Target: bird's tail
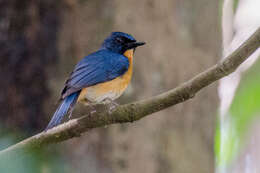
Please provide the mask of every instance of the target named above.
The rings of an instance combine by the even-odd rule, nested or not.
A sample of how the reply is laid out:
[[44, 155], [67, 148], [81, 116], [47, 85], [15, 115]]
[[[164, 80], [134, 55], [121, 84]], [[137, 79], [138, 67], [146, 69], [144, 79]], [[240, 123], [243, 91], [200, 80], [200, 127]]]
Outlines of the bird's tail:
[[66, 114], [69, 112], [71, 113], [74, 106], [76, 102], [80, 92], [75, 92], [77, 93], [74, 93], [66, 97], [61, 103], [55, 112], [51, 120], [45, 130], [46, 132], [49, 128], [50, 129], [58, 125]]

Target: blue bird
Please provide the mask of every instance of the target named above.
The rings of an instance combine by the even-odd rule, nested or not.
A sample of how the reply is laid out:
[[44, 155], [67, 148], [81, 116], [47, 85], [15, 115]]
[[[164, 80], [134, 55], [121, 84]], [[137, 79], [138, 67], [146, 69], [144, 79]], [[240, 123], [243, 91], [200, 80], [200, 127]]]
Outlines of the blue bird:
[[137, 42], [134, 37], [129, 34], [121, 32], [112, 32], [110, 36], [105, 39], [100, 49], [97, 51], [83, 58], [75, 67], [70, 76], [66, 82], [64, 87], [61, 93], [61, 103], [55, 112], [45, 131], [56, 126], [61, 123], [61, 121], [66, 114], [71, 114], [73, 108], [77, 102], [79, 102], [91, 105], [97, 103], [111, 103], [116, 104], [112, 101], [121, 96], [129, 84], [132, 77], [133, 67], [133, 57], [136, 47], [141, 46], [145, 44], [145, 42]]

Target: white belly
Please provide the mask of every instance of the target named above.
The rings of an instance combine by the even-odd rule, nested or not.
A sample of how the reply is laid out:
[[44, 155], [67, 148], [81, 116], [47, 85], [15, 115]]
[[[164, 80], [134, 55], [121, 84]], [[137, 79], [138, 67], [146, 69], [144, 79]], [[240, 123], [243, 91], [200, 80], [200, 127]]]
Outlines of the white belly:
[[97, 103], [101, 103], [106, 101], [107, 99], [114, 100], [118, 98], [122, 95], [124, 91], [114, 91], [112, 90], [102, 94], [97, 94], [96, 88], [90, 87], [87, 90], [87, 92], [85, 96], [86, 99], [91, 102]]

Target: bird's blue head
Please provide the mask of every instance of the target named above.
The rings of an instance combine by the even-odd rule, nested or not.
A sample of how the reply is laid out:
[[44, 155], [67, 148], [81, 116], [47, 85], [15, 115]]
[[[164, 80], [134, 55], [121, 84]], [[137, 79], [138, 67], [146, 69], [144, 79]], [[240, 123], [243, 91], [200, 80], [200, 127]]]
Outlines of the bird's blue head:
[[145, 42], [137, 42], [134, 38], [134, 37], [129, 34], [121, 32], [112, 32], [111, 35], [106, 38], [103, 43], [101, 47], [101, 49], [107, 49], [114, 52], [122, 54], [124, 54], [124, 52], [130, 49], [134, 49], [139, 46], [141, 46], [145, 44]]

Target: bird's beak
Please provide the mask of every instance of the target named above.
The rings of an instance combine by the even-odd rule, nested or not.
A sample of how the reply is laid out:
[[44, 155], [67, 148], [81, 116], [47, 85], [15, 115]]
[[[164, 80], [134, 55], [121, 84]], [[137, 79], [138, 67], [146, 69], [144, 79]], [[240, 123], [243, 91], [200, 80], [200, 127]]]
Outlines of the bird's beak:
[[128, 49], [132, 49], [143, 45], [147, 43], [144, 42], [130, 42], [132, 43], [128, 43], [127, 46]]

